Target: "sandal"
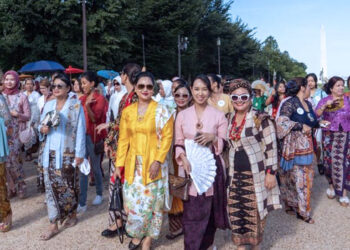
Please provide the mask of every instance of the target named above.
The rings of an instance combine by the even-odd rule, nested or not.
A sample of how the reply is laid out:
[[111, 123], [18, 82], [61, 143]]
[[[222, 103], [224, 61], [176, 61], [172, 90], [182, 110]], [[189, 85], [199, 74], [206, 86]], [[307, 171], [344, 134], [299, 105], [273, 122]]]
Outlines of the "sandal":
[[310, 216], [308, 217], [304, 217], [297, 212], [296, 215], [297, 219], [303, 220], [305, 222], [309, 224], [314, 224], [315, 222]]
[[59, 230], [57, 229], [53, 230], [49, 230], [48, 232], [46, 232], [40, 236], [39, 240], [43, 241], [47, 241], [54, 237], [57, 233], [58, 235]]
[[172, 240], [182, 235], [183, 234], [184, 234], [183, 230], [179, 231], [181, 232], [175, 234], [171, 233], [167, 234], [166, 237], [168, 240]]
[[348, 197], [346, 196], [342, 196], [344, 197], [340, 197], [339, 200], [340, 205], [344, 207], [348, 207], [350, 202]]
[[78, 221], [78, 219], [76, 218], [72, 219], [74, 218], [69, 218], [64, 222], [63, 227], [65, 229], [72, 227], [76, 225]]
[[[10, 230], [12, 226], [12, 214], [10, 213], [4, 220], [5, 222], [0, 223], [0, 232], [4, 232], [3, 233], [10, 231]], [[8, 221], [5, 221], [6, 220]]]
[[334, 199], [336, 196], [334, 189], [328, 188], [327, 187], [326, 193], [328, 198], [330, 199]]
[[325, 168], [323, 164], [319, 164], [317, 165], [318, 167], [318, 171], [320, 175], [324, 175], [325, 173]]
[[290, 215], [294, 215], [295, 214], [295, 210], [290, 206], [287, 206], [286, 204], [285, 212]]

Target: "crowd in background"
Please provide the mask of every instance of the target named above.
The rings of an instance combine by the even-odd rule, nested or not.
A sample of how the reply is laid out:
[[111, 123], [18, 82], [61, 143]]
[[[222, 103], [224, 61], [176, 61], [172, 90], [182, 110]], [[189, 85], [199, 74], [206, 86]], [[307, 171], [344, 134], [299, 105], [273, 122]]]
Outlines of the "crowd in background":
[[[30, 77], [21, 82], [16, 71], [9, 70], [2, 76], [0, 103], [0, 232], [11, 230], [12, 218], [10, 199], [17, 196], [23, 200], [27, 195], [22, 156], [37, 166], [37, 191], [45, 194], [49, 223], [48, 229], [40, 236], [40, 240], [48, 240], [60, 232], [59, 223], [63, 229], [77, 225], [77, 215], [87, 211], [87, 191], [89, 184], [96, 187], [96, 195], [91, 204], [96, 206], [103, 203], [103, 178], [105, 174], [101, 165], [104, 158], [109, 158], [109, 177], [108, 202], [112, 204], [116, 184], [119, 180], [122, 184], [123, 209], [116, 211], [109, 210], [108, 227], [102, 232], [102, 236], [112, 238], [124, 233], [131, 238], [128, 249], [151, 249], [152, 240], [158, 239], [166, 212], [168, 217], [169, 231], [165, 238], [171, 241], [184, 233], [184, 249], [208, 249], [213, 245], [216, 229], [231, 230], [233, 243], [243, 250], [248, 244], [254, 249], [259, 249], [268, 213], [273, 210], [282, 208], [283, 201], [285, 212], [307, 223], [313, 224], [311, 198], [315, 166], [320, 174], [326, 176], [329, 184], [325, 194], [331, 199], [337, 198], [341, 206], [349, 206], [350, 174], [349, 148], [350, 142], [350, 95], [345, 92], [345, 80], [334, 75], [321, 89], [314, 74], [267, 84], [261, 79], [252, 83], [244, 79], [223, 79], [216, 74], [199, 75], [189, 83], [178, 77], [167, 80], [156, 80], [151, 73], [141, 69], [138, 64], [130, 63], [124, 66], [119, 76], [101, 81], [94, 72], [84, 72], [80, 77], [72, 79], [61, 72], [56, 72], [48, 78], [42, 78], [38, 83]], [[171, 193], [171, 176], [187, 178], [195, 173], [189, 143], [207, 150], [213, 159], [215, 172], [214, 179], [210, 182], [203, 177], [201, 185], [207, 186], [203, 193], [196, 182], [189, 181], [186, 199]]]

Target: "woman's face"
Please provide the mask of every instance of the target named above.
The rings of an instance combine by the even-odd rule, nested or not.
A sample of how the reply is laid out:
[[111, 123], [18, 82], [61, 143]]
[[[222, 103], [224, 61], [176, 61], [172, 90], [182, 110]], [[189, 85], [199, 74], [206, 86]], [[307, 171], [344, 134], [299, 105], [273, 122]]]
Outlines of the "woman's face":
[[343, 96], [344, 92], [344, 82], [340, 80], [336, 82], [331, 90], [332, 95], [337, 96], [335, 97], [339, 97]]
[[210, 95], [210, 91], [207, 86], [202, 80], [198, 79], [196, 80], [195, 80], [192, 87], [191, 88], [192, 95], [195, 102], [196, 103], [200, 105], [205, 104], [206, 104], [208, 99]]
[[29, 92], [32, 92], [34, 88], [34, 84], [32, 80], [27, 80], [25, 83], [25, 90]]
[[121, 86], [117, 80], [114, 80], [113, 82], [114, 88], [116, 92], [120, 92], [121, 90]]
[[316, 83], [313, 77], [309, 76], [307, 79], [307, 85], [308, 85], [310, 89], [312, 89], [316, 88]]
[[75, 93], [80, 93], [81, 92], [79, 84], [79, 81], [75, 80], [74, 82], [73, 89]]
[[282, 82], [281, 85], [280, 83], [277, 90], [279, 94], [285, 94], [286, 90], [285, 86]]
[[177, 90], [174, 95], [175, 102], [178, 108], [182, 109], [186, 108], [191, 100], [191, 97], [189, 91], [184, 87]]
[[83, 88], [83, 93], [86, 95], [90, 94], [92, 90], [93, 90], [95, 86], [95, 82], [93, 80], [92, 82], [88, 81], [84, 76], [81, 80], [82, 90]]
[[139, 99], [140, 100], [146, 102], [151, 101], [154, 89], [153, 91], [154, 86], [150, 78], [148, 77], [141, 77], [138, 81], [135, 87], [135, 91]]
[[57, 98], [66, 98], [70, 89], [61, 79], [55, 79], [52, 86], [52, 91], [53, 95]]
[[233, 106], [235, 110], [235, 111], [246, 112], [248, 111], [252, 104], [251, 97], [249, 94], [248, 90], [244, 88], [239, 88], [231, 92], [231, 98]]
[[162, 95], [160, 96], [164, 98], [165, 97], [165, 93], [162, 83], [159, 83], [159, 94]]
[[40, 86], [40, 91], [42, 95], [47, 96], [49, 93], [49, 88], [48, 88], [45, 86]]
[[13, 76], [9, 74], [10, 75], [7, 75], [4, 81], [5, 87], [5, 88], [10, 89], [11, 89], [15, 88], [17, 84], [14, 76]]

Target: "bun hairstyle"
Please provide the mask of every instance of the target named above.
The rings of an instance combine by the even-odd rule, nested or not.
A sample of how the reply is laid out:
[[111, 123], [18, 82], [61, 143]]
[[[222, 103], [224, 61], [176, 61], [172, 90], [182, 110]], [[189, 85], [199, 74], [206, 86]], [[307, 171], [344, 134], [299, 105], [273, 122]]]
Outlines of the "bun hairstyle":
[[188, 91], [190, 96], [192, 96], [191, 90], [190, 89], [187, 83], [181, 83], [175, 88], [174, 93], [176, 93], [179, 89], [184, 88], [186, 88]]
[[343, 78], [337, 76], [333, 76], [333, 77], [329, 79], [329, 81], [325, 84], [323, 88], [324, 88], [324, 90], [328, 95], [331, 94], [331, 89], [333, 89], [333, 88], [336, 83], [336, 82], [341, 81], [344, 83], [345, 83]]
[[137, 75], [141, 72], [141, 68], [138, 64], [134, 63], [129, 63], [125, 65], [122, 70], [122, 73], [126, 74], [128, 76], [129, 80], [132, 85], [136, 85], [137, 81], [136, 79]]
[[91, 71], [86, 71], [88, 72], [84, 72], [81, 76], [81, 79], [84, 78], [90, 82], [94, 82], [94, 87], [97, 87], [98, 84], [97, 77], [96, 73]]
[[212, 92], [211, 85], [209, 78], [205, 75], [203, 74], [201, 74], [197, 76], [196, 77], [193, 81], [190, 86], [191, 86], [192, 89], [193, 86], [195, 81], [197, 80], [201, 80], [206, 86], [210, 93]]
[[145, 71], [147, 72], [139, 72], [136, 77], [135, 80], [135, 84], [133, 85], [136, 85], [139, 80], [144, 77], [146, 77], [150, 79], [152, 83], [153, 86], [155, 86], [155, 80], [153, 74], [151, 72]]
[[289, 81], [288, 82], [286, 88], [286, 95], [289, 96], [293, 97], [297, 95], [301, 88], [302, 87], [306, 87], [307, 85], [307, 83], [306, 78], [300, 77], [296, 77]]
[[221, 85], [221, 78], [215, 74], [209, 74], [207, 75], [209, 79], [210, 77], [213, 82], [217, 82], [217, 87], [219, 88]]
[[70, 81], [68, 76], [66, 74], [62, 73], [57, 73], [53, 79], [52, 82], [53, 82], [57, 79], [61, 80], [62, 81], [66, 84], [67, 88], [68, 86], [70, 90], [72, 89], [71, 85], [71, 81]]

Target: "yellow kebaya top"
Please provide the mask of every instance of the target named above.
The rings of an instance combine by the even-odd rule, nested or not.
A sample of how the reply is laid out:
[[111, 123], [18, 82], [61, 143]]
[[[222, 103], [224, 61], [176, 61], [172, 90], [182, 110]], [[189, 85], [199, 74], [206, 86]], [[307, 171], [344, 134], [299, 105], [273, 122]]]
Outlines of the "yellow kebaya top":
[[164, 163], [168, 152], [171, 146], [173, 135], [174, 118], [171, 117], [162, 130], [162, 138], [158, 149], [158, 140], [156, 132], [156, 110], [158, 103], [152, 100], [149, 105], [143, 117], [138, 117], [138, 102], [134, 103], [123, 110], [120, 124], [118, 146], [116, 156], [116, 160], [115, 167], [125, 167], [125, 178], [129, 185], [133, 182], [134, 176], [136, 156], [142, 156], [143, 161], [142, 172], [142, 176], [143, 184], [146, 185], [162, 178], [161, 169], [159, 171], [159, 175], [154, 179], [149, 178], [149, 171], [151, 164], [155, 161], [159, 161], [160, 163]]

